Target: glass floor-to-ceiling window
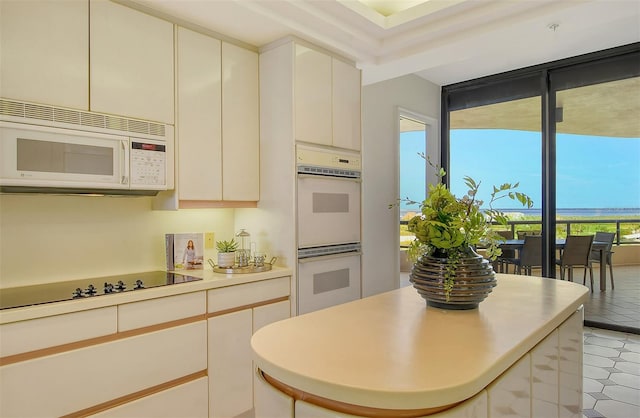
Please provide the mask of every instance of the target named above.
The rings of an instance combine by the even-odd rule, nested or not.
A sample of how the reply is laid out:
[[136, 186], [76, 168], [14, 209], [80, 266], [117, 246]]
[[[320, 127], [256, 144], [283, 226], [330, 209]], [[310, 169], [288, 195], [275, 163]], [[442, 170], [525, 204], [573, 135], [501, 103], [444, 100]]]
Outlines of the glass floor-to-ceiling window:
[[[456, 195], [465, 194], [464, 185], [461, 180], [466, 174], [483, 183], [485, 194], [480, 198], [485, 201], [492, 184], [520, 182], [520, 190], [534, 199], [533, 211], [514, 209], [511, 228], [515, 233], [529, 229], [543, 234], [541, 276], [556, 277], [556, 238], [564, 238], [568, 234], [588, 234], [604, 228], [592, 216], [615, 215], [621, 222], [609, 224], [608, 229], [614, 228], [618, 240], [636, 239], [638, 225], [623, 219], [628, 215], [636, 220], [640, 215], [640, 156], [638, 150], [640, 115], [638, 78], [640, 74], [640, 43], [443, 87], [442, 162], [448, 173], [447, 182]], [[504, 201], [493, 208], [512, 210]]]

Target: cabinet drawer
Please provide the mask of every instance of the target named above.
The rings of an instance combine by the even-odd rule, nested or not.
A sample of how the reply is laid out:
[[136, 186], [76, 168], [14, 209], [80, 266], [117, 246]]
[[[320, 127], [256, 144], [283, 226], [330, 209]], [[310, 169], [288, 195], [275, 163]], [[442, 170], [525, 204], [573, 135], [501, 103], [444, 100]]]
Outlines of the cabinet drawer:
[[89, 339], [96, 337], [113, 334], [117, 331], [117, 307], [106, 307], [102, 308], [84, 311], [0, 325], [0, 357], [3, 357]]
[[88, 408], [207, 369], [206, 336], [206, 321], [194, 323], [106, 343], [87, 347], [36, 359], [7, 365], [0, 368], [0, 416], [60, 416]]
[[208, 292], [208, 312], [216, 312], [245, 306], [287, 296], [290, 294], [290, 277], [280, 278], [210, 290]]
[[198, 379], [137, 400], [105, 411], [91, 416], [103, 418], [153, 417], [207, 417], [208, 413], [208, 379], [205, 377]]
[[174, 296], [166, 297], [121, 305], [118, 306], [118, 329], [120, 332], [143, 327], [206, 314], [206, 308], [205, 291]]

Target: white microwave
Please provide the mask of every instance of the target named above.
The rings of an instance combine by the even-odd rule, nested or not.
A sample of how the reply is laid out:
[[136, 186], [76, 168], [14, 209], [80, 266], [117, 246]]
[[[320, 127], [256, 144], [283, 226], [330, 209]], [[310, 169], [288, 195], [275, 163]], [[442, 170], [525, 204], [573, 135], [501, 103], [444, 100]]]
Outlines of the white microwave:
[[53, 192], [111, 192], [115, 194], [155, 194], [159, 191], [167, 189], [167, 179], [168, 149], [166, 141], [130, 136], [126, 134], [98, 132], [0, 121], [0, 191], [7, 192], [20, 191]]

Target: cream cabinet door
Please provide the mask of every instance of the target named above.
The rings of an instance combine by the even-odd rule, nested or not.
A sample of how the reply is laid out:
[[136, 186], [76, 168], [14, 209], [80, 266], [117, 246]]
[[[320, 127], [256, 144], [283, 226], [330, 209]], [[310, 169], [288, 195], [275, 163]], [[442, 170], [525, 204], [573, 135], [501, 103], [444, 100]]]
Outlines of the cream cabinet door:
[[177, 101], [178, 194], [180, 200], [222, 200], [221, 107], [221, 41], [178, 26], [177, 41]]
[[286, 319], [290, 317], [290, 301], [287, 300], [257, 307], [253, 309], [253, 333], [254, 333], [261, 328], [271, 323]]
[[5, 365], [0, 368], [0, 417], [27, 417], [62, 416], [126, 397], [131, 394], [202, 371], [207, 368], [206, 345], [206, 325], [204, 320], [184, 325], [72, 350], [57, 354]]
[[332, 145], [332, 58], [325, 54], [297, 44], [295, 50], [294, 96], [295, 110], [295, 140], [327, 145]]
[[250, 341], [252, 334], [252, 309], [243, 310], [210, 318], [208, 322], [209, 400], [209, 413], [211, 417], [229, 417], [236, 416], [253, 408], [253, 389], [252, 354], [250, 346]]
[[108, 418], [118, 418], [145, 417], [145, 418], [160, 417], [172, 418], [177, 417], [186, 418], [207, 417], [208, 413], [208, 405], [207, 401], [208, 391], [208, 384], [206, 376], [198, 379], [128, 403], [109, 409], [97, 414], [92, 415], [93, 417]]
[[88, 75], [89, 55], [88, 3], [81, 1], [30, 1], [0, 1], [0, 97], [85, 110], [88, 110], [88, 92], [89, 80]]
[[90, 106], [92, 111], [114, 114], [170, 124], [174, 124], [174, 58], [173, 24], [119, 4], [104, 0], [92, 0], [90, 4]]
[[223, 42], [222, 47], [222, 136], [223, 140], [222, 157], [223, 200], [234, 201], [259, 201], [259, 180], [260, 176], [259, 157], [259, 96], [258, 73], [258, 53]]
[[333, 81], [333, 146], [344, 148], [360, 151], [361, 147], [361, 81], [360, 70], [353, 66], [336, 59], [332, 59]]

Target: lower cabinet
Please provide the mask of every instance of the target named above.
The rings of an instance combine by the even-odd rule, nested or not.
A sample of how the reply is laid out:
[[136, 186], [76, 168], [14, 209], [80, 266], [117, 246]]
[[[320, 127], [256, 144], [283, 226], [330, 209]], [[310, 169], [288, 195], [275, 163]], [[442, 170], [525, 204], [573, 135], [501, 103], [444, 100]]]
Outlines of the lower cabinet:
[[206, 325], [204, 320], [184, 325], [147, 333], [50, 355], [5, 365], [0, 368], [0, 416], [7, 417], [30, 416], [60, 416], [71, 414], [85, 415], [98, 411], [112, 403], [124, 403], [128, 396], [167, 383], [204, 371], [207, 367], [206, 348]]
[[[209, 416], [219, 418], [234, 417], [251, 411], [254, 405], [253, 362], [250, 341], [253, 333], [262, 327], [290, 316], [289, 285], [289, 278], [280, 278], [271, 280], [213, 290], [209, 291], [209, 306], [221, 308], [225, 310], [210, 313], [208, 321], [208, 333]], [[229, 301], [234, 301], [235, 308], [229, 306]]]
[[209, 402], [210, 416], [215, 417], [233, 417], [253, 408], [252, 373], [252, 361], [250, 343], [252, 332], [252, 310], [248, 309], [215, 317], [208, 320], [209, 368], [210, 390]]
[[74, 313], [3, 324], [0, 328], [0, 417], [88, 416], [111, 417], [235, 417], [242, 414], [252, 415], [254, 400], [252, 353], [250, 343], [253, 333], [261, 327], [290, 316], [290, 276], [208, 290], [134, 302]]
[[208, 393], [208, 381], [207, 377], [202, 377], [198, 379], [154, 394], [93, 415], [94, 417], [107, 418], [156, 417], [172, 418], [179, 417], [183, 418], [200, 417], [206, 417], [208, 414], [208, 405], [207, 401]]

